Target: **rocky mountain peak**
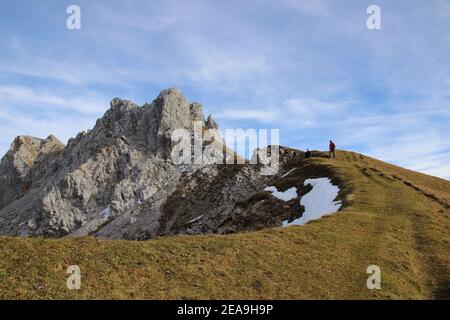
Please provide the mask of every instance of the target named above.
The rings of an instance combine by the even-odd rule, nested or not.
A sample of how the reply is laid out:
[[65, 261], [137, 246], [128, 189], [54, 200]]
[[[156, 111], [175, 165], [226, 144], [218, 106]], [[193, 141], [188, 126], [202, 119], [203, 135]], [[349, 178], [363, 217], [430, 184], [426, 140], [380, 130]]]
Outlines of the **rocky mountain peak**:
[[206, 122], [206, 127], [209, 129], [218, 129], [219, 127], [215, 120], [213, 119], [212, 115], [208, 115]]
[[[98, 119], [93, 129], [80, 133], [69, 141], [66, 147], [55, 137], [51, 135], [46, 139], [22, 136], [15, 139], [10, 150], [2, 160], [0, 167], [0, 235], [39, 236], [61, 237], [66, 236], [92, 236], [109, 238], [145, 239], [173, 232], [199, 233], [213, 232], [221, 222], [232, 214], [234, 205], [262, 187], [269, 178], [260, 175], [258, 167], [245, 165], [237, 166], [217, 166], [202, 162], [189, 165], [174, 163], [171, 158], [171, 152], [174, 146], [171, 138], [174, 130], [183, 129], [191, 133], [191, 138], [198, 133], [198, 123], [204, 129], [217, 129], [218, 125], [210, 115], [206, 120], [202, 105], [195, 102], [189, 102], [178, 89], [172, 88], [162, 91], [152, 102], [140, 106], [128, 100], [117, 98], [113, 99], [103, 117]], [[201, 146], [211, 154], [224, 153], [223, 145], [206, 142]], [[225, 147], [227, 156], [235, 157], [235, 153]], [[202, 218], [194, 217], [197, 212], [203, 212]], [[192, 218], [196, 220], [195, 225], [189, 225]]]
[[191, 103], [185, 98], [179, 89], [175, 88], [171, 88], [162, 91], [152, 104], [155, 109], [160, 128], [164, 131], [181, 128], [185, 129], [192, 130], [194, 121], [201, 121], [205, 122], [205, 116], [203, 110], [203, 106], [200, 104], [195, 102]]
[[111, 100], [110, 105], [110, 110], [112, 114], [119, 115], [123, 115], [130, 111], [131, 110], [140, 107], [132, 102], [133, 101], [126, 100], [119, 98], [115, 98]]
[[2, 159], [0, 165], [0, 208], [20, 197], [28, 191], [32, 183], [32, 168], [38, 163], [44, 161], [48, 156], [52, 157], [63, 150], [65, 146], [55, 136], [51, 135], [45, 139], [28, 136], [17, 136], [14, 140], [9, 150]]
[[12, 165], [17, 168], [19, 173], [25, 173], [26, 169], [30, 167], [36, 158], [40, 150], [42, 144], [44, 140], [37, 138], [29, 136], [17, 136], [14, 140], [4, 160], [10, 161]]
[[186, 98], [185, 98], [180, 89], [176, 88], [172, 87], [174, 88], [168, 88], [161, 91], [155, 100], [156, 101], [172, 101], [187, 102]]
[[160, 116], [159, 120], [167, 124], [171, 124], [171, 126], [178, 124], [185, 125], [183, 126], [188, 129], [193, 125], [188, 122], [197, 121], [203, 121], [206, 125], [203, 107], [200, 103], [194, 102], [190, 103], [184, 96], [180, 90], [176, 88], [169, 88], [161, 91], [157, 98], [152, 103]]
[[17, 136], [14, 140], [9, 150], [2, 160], [2, 164], [1, 168], [4, 170], [7, 168], [11, 169], [20, 176], [25, 177], [29, 170], [38, 158], [46, 155], [52, 152], [59, 151], [66, 146], [54, 136], [50, 135], [46, 139], [42, 139], [30, 136]]
[[[151, 103], [140, 106], [128, 100], [124, 100], [119, 98], [114, 98], [110, 104], [110, 108], [101, 119], [99, 119], [88, 140], [96, 139], [102, 142], [108, 141], [108, 145], [119, 139], [125, 138], [132, 144], [137, 145], [163, 157], [167, 158], [169, 156], [171, 147], [171, 135], [174, 130], [179, 129], [185, 129], [193, 133], [195, 122], [201, 122], [202, 126], [206, 128], [219, 128], [210, 115], [206, 121], [202, 105], [195, 102], [189, 102], [183, 95], [179, 89], [173, 88], [163, 90]], [[80, 140], [82, 135], [74, 140]]]

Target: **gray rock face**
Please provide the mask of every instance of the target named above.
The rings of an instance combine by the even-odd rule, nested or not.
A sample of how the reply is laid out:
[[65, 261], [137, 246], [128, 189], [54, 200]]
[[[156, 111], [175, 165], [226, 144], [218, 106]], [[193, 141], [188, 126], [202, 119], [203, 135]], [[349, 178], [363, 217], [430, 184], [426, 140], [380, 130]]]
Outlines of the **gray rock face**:
[[[52, 135], [44, 140], [32, 137], [18, 136], [0, 163], [0, 235], [57, 237], [92, 236], [115, 239], [148, 239], [156, 236], [180, 233], [194, 234], [224, 231], [218, 228], [231, 218], [237, 202], [245, 200], [261, 189], [275, 177], [260, 176], [258, 165], [213, 165], [207, 164], [177, 165], [172, 162], [170, 157], [173, 145], [171, 138], [173, 130], [183, 128], [194, 134], [194, 123], [200, 121], [204, 130], [218, 128], [217, 124], [210, 115], [206, 121], [202, 106], [197, 103], [189, 103], [177, 89], [166, 89], [152, 103], [139, 106], [129, 101], [116, 98], [111, 101], [111, 107], [90, 131], [80, 133], [65, 146]], [[224, 147], [216, 148], [215, 152], [224, 152]], [[230, 154], [230, 150], [225, 149], [225, 153]]]
[[[53, 159], [63, 150], [64, 146], [60, 141], [53, 136], [50, 136], [45, 140], [28, 136], [18, 136], [13, 142], [10, 149], [0, 162], [0, 208], [1, 208], [21, 197], [32, 187], [32, 181], [37, 181], [44, 170], [51, 170], [54, 164]], [[44, 163], [46, 164], [44, 169]]]

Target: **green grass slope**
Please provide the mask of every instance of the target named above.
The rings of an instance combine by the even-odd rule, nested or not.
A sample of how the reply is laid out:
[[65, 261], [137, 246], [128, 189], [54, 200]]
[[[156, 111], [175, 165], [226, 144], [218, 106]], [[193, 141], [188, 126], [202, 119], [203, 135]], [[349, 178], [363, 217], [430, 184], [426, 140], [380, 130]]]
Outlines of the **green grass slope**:
[[[298, 168], [288, 179], [295, 179], [328, 176], [342, 187], [341, 197], [344, 202], [343, 209], [338, 213], [299, 227], [279, 228], [233, 235], [179, 236], [140, 242], [134, 241], [113, 241], [88, 238], [76, 239], [36, 239], [0, 238], [0, 298], [7, 299], [255, 299], [433, 299], [450, 297], [450, 182], [404, 169], [351, 152], [337, 152], [337, 160], [317, 158], [287, 164], [292, 168]], [[66, 270], [69, 265], [78, 265], [81, 269], [81, 289], [72, 291], [66, 288]], [[382, 290], [369, 290], [366, 286], [368, 275], [365, 271], [369, 265], [378, 265], [381, 269]]]

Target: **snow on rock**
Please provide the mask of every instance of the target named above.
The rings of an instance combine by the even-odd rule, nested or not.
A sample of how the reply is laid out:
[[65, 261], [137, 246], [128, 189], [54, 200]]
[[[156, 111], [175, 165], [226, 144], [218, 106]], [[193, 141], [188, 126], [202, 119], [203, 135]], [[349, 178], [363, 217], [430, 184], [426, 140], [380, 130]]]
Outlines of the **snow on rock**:
[[100, 213], [105, 219], [109, 219], [110, 215], [111, 215], [110, 206], [109, 206], [106, 208], [101, 212]]
[[316, 179], [308, 179], [304, 181], [304, 186], [309, 184], [314, 188], [300, 199], [300, 204], [306, 208], [303, 216], [291, 222], [286, 221], [282, 222], [284, 227], [295, 225], [303, 225], [312, 220], [320, 219], [322, 217], [337, 212], [342, 205], [340, 201], [335, 201], [340, 191], [339, 187], [332, 184], [330, 178], [320, 178]]
[[282, 176], [280, 177], [283, 178], [289, 175], [289, 174], [295, 170], [297, 169], [295, 168], [292, 169], [288, 172]]
[[288, 201], [294, 199], [298, 196], [297, 193], [297, 189], [294, 187], [293, 187], [289, 189], [284, 192], [279, 192], [276, 187], [272, 186], [270, 186], [263, 189], [272, 193], [272, 195], [279, 199], [286, 201]]
[[190, 224], [196, 221], [197, 221], [205, 215], [201, 215], [193, 219], [186, 223], [189, 224]]

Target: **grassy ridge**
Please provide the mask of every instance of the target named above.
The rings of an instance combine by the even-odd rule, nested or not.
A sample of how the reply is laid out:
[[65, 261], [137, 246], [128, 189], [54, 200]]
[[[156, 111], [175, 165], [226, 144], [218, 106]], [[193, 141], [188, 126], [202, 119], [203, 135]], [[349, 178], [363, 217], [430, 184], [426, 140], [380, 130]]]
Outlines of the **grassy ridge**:
[[[65, 298], [70, 299], [102, 298], [207, 299], [262, 298], [277, 299], [352, 298], [363, 299], [381, 298], [385, 299], [408, 298], [430, 299], [450, 297], [450, 208], [450, 182], [410, 171], [350, 152], [337, 152], [338, 160], [316, 158], [308, 160], [308, 167], [321, 168], [346, 190], [345, 207], [339, 213], [301, 227], [280, 228], [248, 233], [224, 236], [177, 236], [141, 242], [100, 240], [91, 238], [54, 240], [40, 239], [0, 238], [0, 298], [19, 299]], [[82, 288], [76, 292], [66, 289], [66, 267], [79, 264], [82, 274]], [[382, 290], [368, 290], [366, 286], [367, 277], [366, 268], [373, 264], [381, 267]]]

